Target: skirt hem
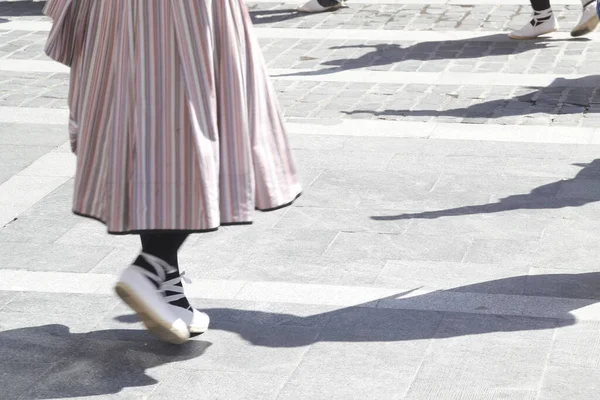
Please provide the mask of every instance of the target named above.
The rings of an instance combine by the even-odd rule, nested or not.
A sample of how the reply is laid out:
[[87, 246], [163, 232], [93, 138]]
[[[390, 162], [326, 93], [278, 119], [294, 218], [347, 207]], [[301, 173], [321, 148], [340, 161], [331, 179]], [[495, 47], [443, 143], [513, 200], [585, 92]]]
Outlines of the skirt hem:
[[[240, 222], [228, 222], [222, 223], [218, 226], [212, 228], [202, 229], [139, 229], [123, 231], [115, 231], [107, 230], [108, 234], [115, 235], [122, 235], [139, 234], [148, 232], [161, 233], [186, 233], [190, 234], [197, 233], [208, 233], [218, 231], [220, 227], [225, 226], [252, 225], [254, 221], [242, 221]], [[266, 212], [272, 212], [292, 205], [303, 193], [299, 193], [292, 201], [272, 208], [264, 209], [255, 208], [257, 211]], [[73, 214], [77, 216], [92, 219], [106, 226], [108, 224], [104, 220], [93, 215], [72, 210]]]

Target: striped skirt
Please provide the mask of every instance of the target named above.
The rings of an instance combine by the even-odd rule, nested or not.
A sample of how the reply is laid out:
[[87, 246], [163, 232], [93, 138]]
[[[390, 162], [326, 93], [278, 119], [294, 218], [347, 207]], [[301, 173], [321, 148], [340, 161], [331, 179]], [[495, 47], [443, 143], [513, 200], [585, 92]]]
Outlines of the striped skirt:
[[246, 7], [241, 0], [49, 0], [44, 12], [54, 20], [46, 46], [46, 54], [71, 68], [69, 102], [70, 113], [69, 130], [73, 150], [77, 156], [73, 212], [99, 220], [114, 234], [154, 230], [208, 231], [224, 224], [249, 223], [255, 210], [269, 210], [288, 205], [298, 197], [301, 191], [279, 108]]

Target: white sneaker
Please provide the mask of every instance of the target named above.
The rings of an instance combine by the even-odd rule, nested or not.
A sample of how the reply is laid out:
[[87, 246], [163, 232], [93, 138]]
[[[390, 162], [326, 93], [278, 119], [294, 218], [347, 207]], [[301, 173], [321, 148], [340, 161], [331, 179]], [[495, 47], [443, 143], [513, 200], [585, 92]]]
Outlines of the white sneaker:
[[191, 283], [191, 281], [185, 277], [185, 273], [181, 273], [181, 276], [165, 281], [161, 287], [162, 292], [166, 295], [165, 299], [169, 304], [170, 310], [179, 318], [185, 322], [191, 337], [197, 336], [207, 331], [210, 323], [210, 319], [208, 315], [193, 308], [186, 299], [183, 303], [178, 301], [185, 298], [184, 290], [182, 282]]
[[183, 343], [189, 339], [190, 335], [187, 324], [166, 300], [163, 287], [166, 277], [167, 267], [172, 268], [163, 261], [156, 257], [142, 253], [147, 262], [156, 269], [156, 275], [137, 265], [131, 265], [124, 271], [116, 285], [115, 290], [119, 297], [133, 309], [150, 332], [161, 339], [170, 343], [179, 344]]
[[316, 13], [335, 10], [344, 7], [345, 3], [341, 1], [325, 0], [321, 0], [326, 4], [331, 4], [325, 6], [321, 5], [318, 0], [310, 0], [297, 8], [298, 13], [299, 12], [312, 13]]
[[509, 38], [520, 40], [533, 39], [538, 37], [555, 31], [559, 28], [557, 20], [551, 9], [541, 11], [534, 11], [531, 21], [520, 29], [514, 31], [509, 34]]
[[582, 15], [577, 25], [573, 28], [571, 32], [571, 36], [576, 37], [584, 35], [589, 33], [593, 31], [597, 26], [599, 21], [596, 9], [596, 1], [592, 0], [583, 6]]

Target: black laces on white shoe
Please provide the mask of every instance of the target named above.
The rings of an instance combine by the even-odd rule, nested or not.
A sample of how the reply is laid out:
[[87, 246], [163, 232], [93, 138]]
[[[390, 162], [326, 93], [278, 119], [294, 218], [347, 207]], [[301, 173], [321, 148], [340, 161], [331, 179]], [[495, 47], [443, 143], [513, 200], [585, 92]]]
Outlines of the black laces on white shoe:
[[157, 272], [155, 274], [143, 268], [140, 269], [144, 276], [154, 282], [158, 290], [169, 304], [190, 310], [191, 306], [184, 293], [183, 281], [189, 284], [191, 280], [185, 276], [185, 272], [179, 273], [178, 269], [172, 266], [160, 258], [147, 253], [140, 253], [141, 257]]
[[550, 20], [553, 16], [553, 12], [549, 8], [549, 10], [538, 11], [534, 11], [530, 23], [532, 26], [536, 27]]

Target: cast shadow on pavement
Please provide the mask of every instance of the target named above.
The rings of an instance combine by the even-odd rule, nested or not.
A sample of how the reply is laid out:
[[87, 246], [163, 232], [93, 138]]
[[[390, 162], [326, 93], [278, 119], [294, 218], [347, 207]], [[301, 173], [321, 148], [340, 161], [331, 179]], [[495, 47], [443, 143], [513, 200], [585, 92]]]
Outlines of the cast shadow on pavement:
[[204, 309], [212, 318], [212, 329], [234, 332], [253, 345], [271, 347], [300, 347], [322, 342], [386, 342], [436, 339], [485, 334], [489, 333], [544, 330], [574, 325], [577, 321], [571, 311], [597, 303], [600, 299], [600, 273], [580, 273], [518, 276], [416, 295], [410, 291], [372, 302], [306, 317], [282, 313], [224, 308]]
[[[516, 41], [508, 39], [505, 34], [495, 34], [466, 39], [442, 41], [420, 42], [406, 47], [396, 44], [379, 44], [369, 45], [363, 44], [331, 47], [330, 50], [349, 49], [361, 49], [370, 48], [374, 50], [355, 58], [348, 58], [326, 61], [320, 64], [333, 67], [312, 71], [303, 71], [289, 74], [273, 75], [273, 77], [300, 76], [316, 76], [357, 69], [389, 65], [411, 60], [425, 61], [444, 60], [473, 59], [488, 56], [497, 56], [521, 54], [530, 51], [547, 48], [549, 43], [563, 41], [549, 38], [541, 38], [525, 41]], [[569, 39], [569, 41], [586, 41], [589, 39]]]
[[[596, 105], [598, 100], [591, 100], [595, 89], [600, 86], [600, 75], [592, 75], [573, 79], [557, 78], [549, 85], [543, 88], [535, 87], [524, 87], [532, 89], [532, 92], [507, 99], [499, 99], [478, 103], [465, 107], [438, 111], [433, 109], [419, 110], [387, 110], [381, 111], [365, 110], [343, 111], [341, 112], [348, 115], [357, 114], [370, 114], [381, 117], [392, 116], [422, 116], [439, 117], [482, 118], [491, 119], [501, 117], [531, 115], [538, 113], [551, 114], [579, 114], [583, 112], [594, 112], [589, 110], [591, 106]], [[571, 93], [565, 98], [564, 94], [566, 89], [571, 89]], [[448, 94], [440, 94], [440, 103], [444, 103], [442, 98]]]
[[71, 333], [68, 327], [63, 325], [44, 325], [0, 332], [0, 353], [3, 364], [0, 373], [0, 385], [3, 398], [10, 398], [9, 391], [25, 381], [29, 383], [24, 389], [28, 398], [45, 399], [81, 397], [115, 394], [128, 387], [143, 387], [158, 383], [155, 379], [146, 374], [146, 370], [162, 365], [191, 359], [201, 356], [211, 344], [206, 342], [195, 340], [179, 346], [163, 343], [151, 337], [144, 330], [107, 330], [84, 333]]
[[9, 22], [8, 20], [2, 17], [36, 16], [43, 16], [43, 9], [46, 3], [45, 1], [18, 1], [16, 2], [0, 2], [0, 23]]
[[[298, 18], [308, 18], [316, 14], [302, 13], [294, 9], [273, 9], [271, 10], [249, 10], [249, 14], [250, 14], [253, 25], [268, 24], [291, 20]], [[301, 0], [299, 0], [300, 5]]]
[[[444, 217], [454, 217], [477, 214], [487, 214], [524, 209], [554, 209], [570, 207], [578, 207], [595, 202], [600, 201], [600, 191], [598, 185], [600, 178], [600, 159], [597, 159], [588, 164], [572, 164], [583, 168], [574, 178], [556, 181], [533, 189], [530, 193], [513, 195], [500, 199], [495, 203], [459, 207], [435, 211], [429, 211], [388, 216], [373, 216], [372, 220], [385, 221], [420, 219], [434, 219]], [[588, 185], [592, 182], [596, 185]]]

